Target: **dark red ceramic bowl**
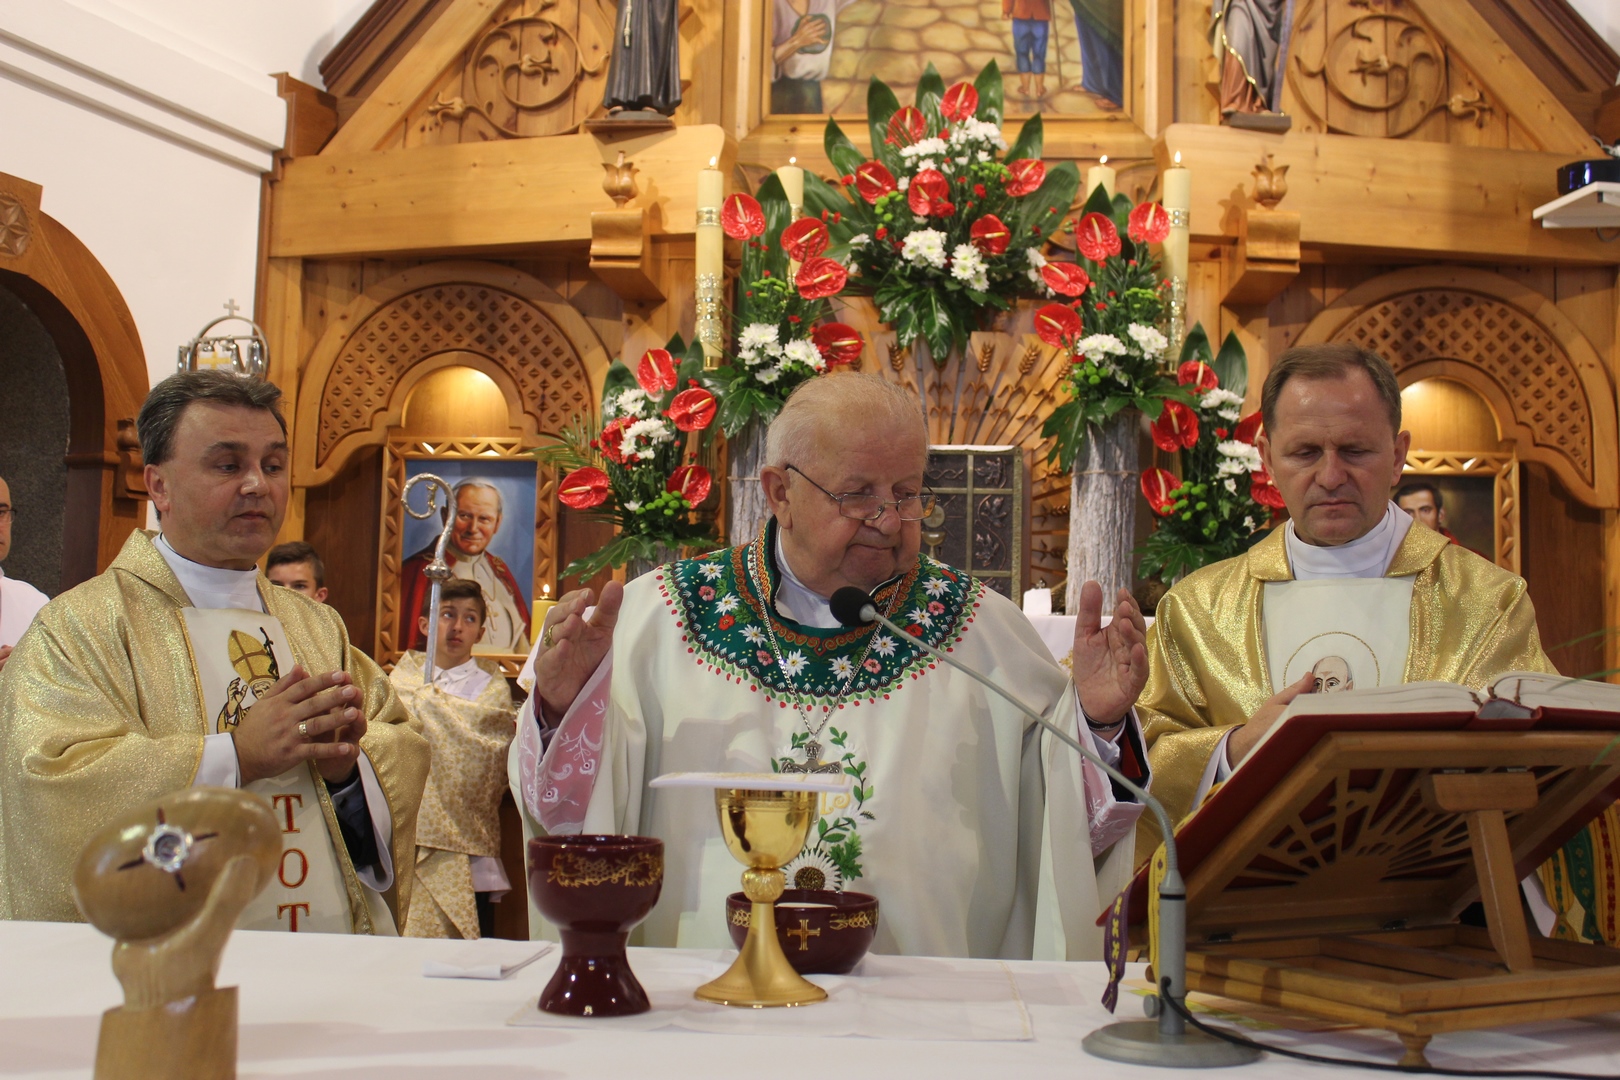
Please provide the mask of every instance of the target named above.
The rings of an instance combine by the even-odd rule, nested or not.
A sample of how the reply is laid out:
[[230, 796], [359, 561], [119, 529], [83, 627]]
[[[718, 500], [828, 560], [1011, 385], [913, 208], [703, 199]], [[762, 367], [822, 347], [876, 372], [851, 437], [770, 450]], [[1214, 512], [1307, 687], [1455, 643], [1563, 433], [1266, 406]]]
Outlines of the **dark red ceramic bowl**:
[[663, 874], [663, 842], [656, 838], [606, 835], [540, 837], [528, 842], [529, 891], [540, 911], [559, 928], [563, 953], [558, 968], [539, 999], [540, 1010], [576, 1016], [618, 1016], [645, 1012], [649, 1007], [648, 997], [631, 970], [625, 952], [629, 932], [649, 914], [660, 896]]
[[[878, 900], [863, 893], [788, 889], [777, 902], [776, 913], [778, 937], [789, 963], [799, 974], [848, 974], [869, 950], [878, 926]], [[732, 893], [727, 900], [728, 929], [735, 944], [740, 950], [749, 929], [752, 907], [743, 892]]]

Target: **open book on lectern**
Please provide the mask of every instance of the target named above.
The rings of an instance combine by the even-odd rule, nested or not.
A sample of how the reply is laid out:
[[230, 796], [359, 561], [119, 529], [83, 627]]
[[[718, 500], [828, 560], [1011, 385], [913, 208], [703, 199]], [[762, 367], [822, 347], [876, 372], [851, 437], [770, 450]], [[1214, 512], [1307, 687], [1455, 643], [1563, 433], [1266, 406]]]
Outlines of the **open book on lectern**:
[[[1516, 734], [1572, 733], [1601, 735], [1590, 751], [1597, 773], [1570, 761], [1556, 768], [1530, 765], [1543, 787], [1544, 818], [1558, 805], [1560, 821], [1540, 821], [1533, 838], [1514, 850], [1519, 871], [1527, 873], [1620, 794], [1620, 774], [1609, 775], [1620, 760], [1620, 686], [1540, 673], [1516, 672], [1502, 676], [1484, 690], [1436, 681], [1298, 696], [1240, 765], [1175, 831], [1182, 870], [1191, 894], [1200, 890], [1198, 867], [1221, 850], [1228, 877], [1264, 853], [1234, 853], [1228, 840], [1254, 815], [1279, 812], [1272, 793], [1301, 786], [1293, 780], [1296, 770], [1310, 770], [1312, 788], [1304, 806], [1293, 808], [1294, 827], [1310, 834], [1318, 817], [1334, 818], [1328, 803], [1367, 784], [1387, 784], [1391, 799], [1413, 800], [1423, 773], [1460, 768], [1464, 771], [1523, 768], [1528, 764], [1514, 749]], [[1146, 866], [1140, 868], [1130, 895], [1130, 923], [1137, 924], [1147, 916]], [[1310, 843], [1337, 849], [1352, 840], [1348, 837]], [[1381, 801], [1362, 825], [1390, 808]], [[1338, 824], [1352, 831], [1361, 827], [1347, 817]], [[1345, 766], [1350, 759], [1367, 759], [1368, 765]]]

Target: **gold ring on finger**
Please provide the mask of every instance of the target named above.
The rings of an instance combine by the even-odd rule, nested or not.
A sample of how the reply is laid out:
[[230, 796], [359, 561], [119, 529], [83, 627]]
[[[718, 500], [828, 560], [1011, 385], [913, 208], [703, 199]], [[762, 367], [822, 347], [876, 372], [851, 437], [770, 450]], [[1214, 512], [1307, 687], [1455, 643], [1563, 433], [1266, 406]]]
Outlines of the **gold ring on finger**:
[[300, 720], [297, 726], [299, 734], [302, 739], [307, 741], [309, 737], [308, 726], [307, 728], [308, 720]]

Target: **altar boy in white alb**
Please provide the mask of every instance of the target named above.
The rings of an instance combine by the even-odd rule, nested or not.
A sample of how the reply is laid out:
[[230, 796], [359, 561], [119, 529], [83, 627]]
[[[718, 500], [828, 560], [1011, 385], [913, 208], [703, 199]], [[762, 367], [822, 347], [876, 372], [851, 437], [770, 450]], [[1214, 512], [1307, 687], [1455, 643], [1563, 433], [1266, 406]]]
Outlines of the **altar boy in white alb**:
[[855, 779], [852, 795], [824, 798], [817, 831], [786, 873], [794, 888], [846, 888], [877, 895], [882, 908], [875, 948], [888, 953], [974, 957], [1101, 956], [1096, 917], [1128, 879], [1138, 805], [1124, 801], [1103, 773], [1048, 736], [1009, 703], [882, 628], [846, 629], [830, 613], [828, 597], [845, 585], [868, 590], [893, 621], [997, 682], [1143, 780], [1143, 749], [1129, 709], [1147, 678], [1142, 614], [1122, 589], [1111, 625], [1101, 628], [1102, 590], [1088, 583], [1076, 631], [1072, 682], [1013, 603], [966, 574], [920, 554], [920, 523], [934, 500], [924, 485], [928, 437], [914, 396], [876, 376], [840, 372], [800, 387], [770, 428], [761, 479], [773, 516], [754, 543], [663, 566], [624, 587], [607, 586], [593, 615], [588, 593], [567, 596], [551, 614], [536, 655], [534, 692], [520, 719], [510, 767], [530, 831], [641, 833], [665, 840], [665, 885], [643, 934], [646, 945], [726, 947], [725, 895], [738, 889], [739, 869], [721, 840], [709, 791], [647, 788], [648, 780], [672, 771], [842, 771]]

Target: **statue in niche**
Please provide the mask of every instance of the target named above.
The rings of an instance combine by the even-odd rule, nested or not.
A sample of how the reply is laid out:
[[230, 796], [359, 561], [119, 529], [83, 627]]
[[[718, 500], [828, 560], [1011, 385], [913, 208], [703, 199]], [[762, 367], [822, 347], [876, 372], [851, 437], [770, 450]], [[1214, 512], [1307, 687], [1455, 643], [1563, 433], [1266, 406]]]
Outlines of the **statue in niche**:
[[1289, 121], [1279, 111], [1287, 49], [1293, 16], [1294, 0], [1214, 0], [1211, 27], [1211, 42], [1219, 67], [1219, 99], [1223, 120], [1231, 126], [1286, 131]]
[[620, 0], [614, 29], [611, 58], [604, 98], [612, 119], [621, 121], [654, 119], [671, 116], [681, 101], [679, 57], [679, 0]]

